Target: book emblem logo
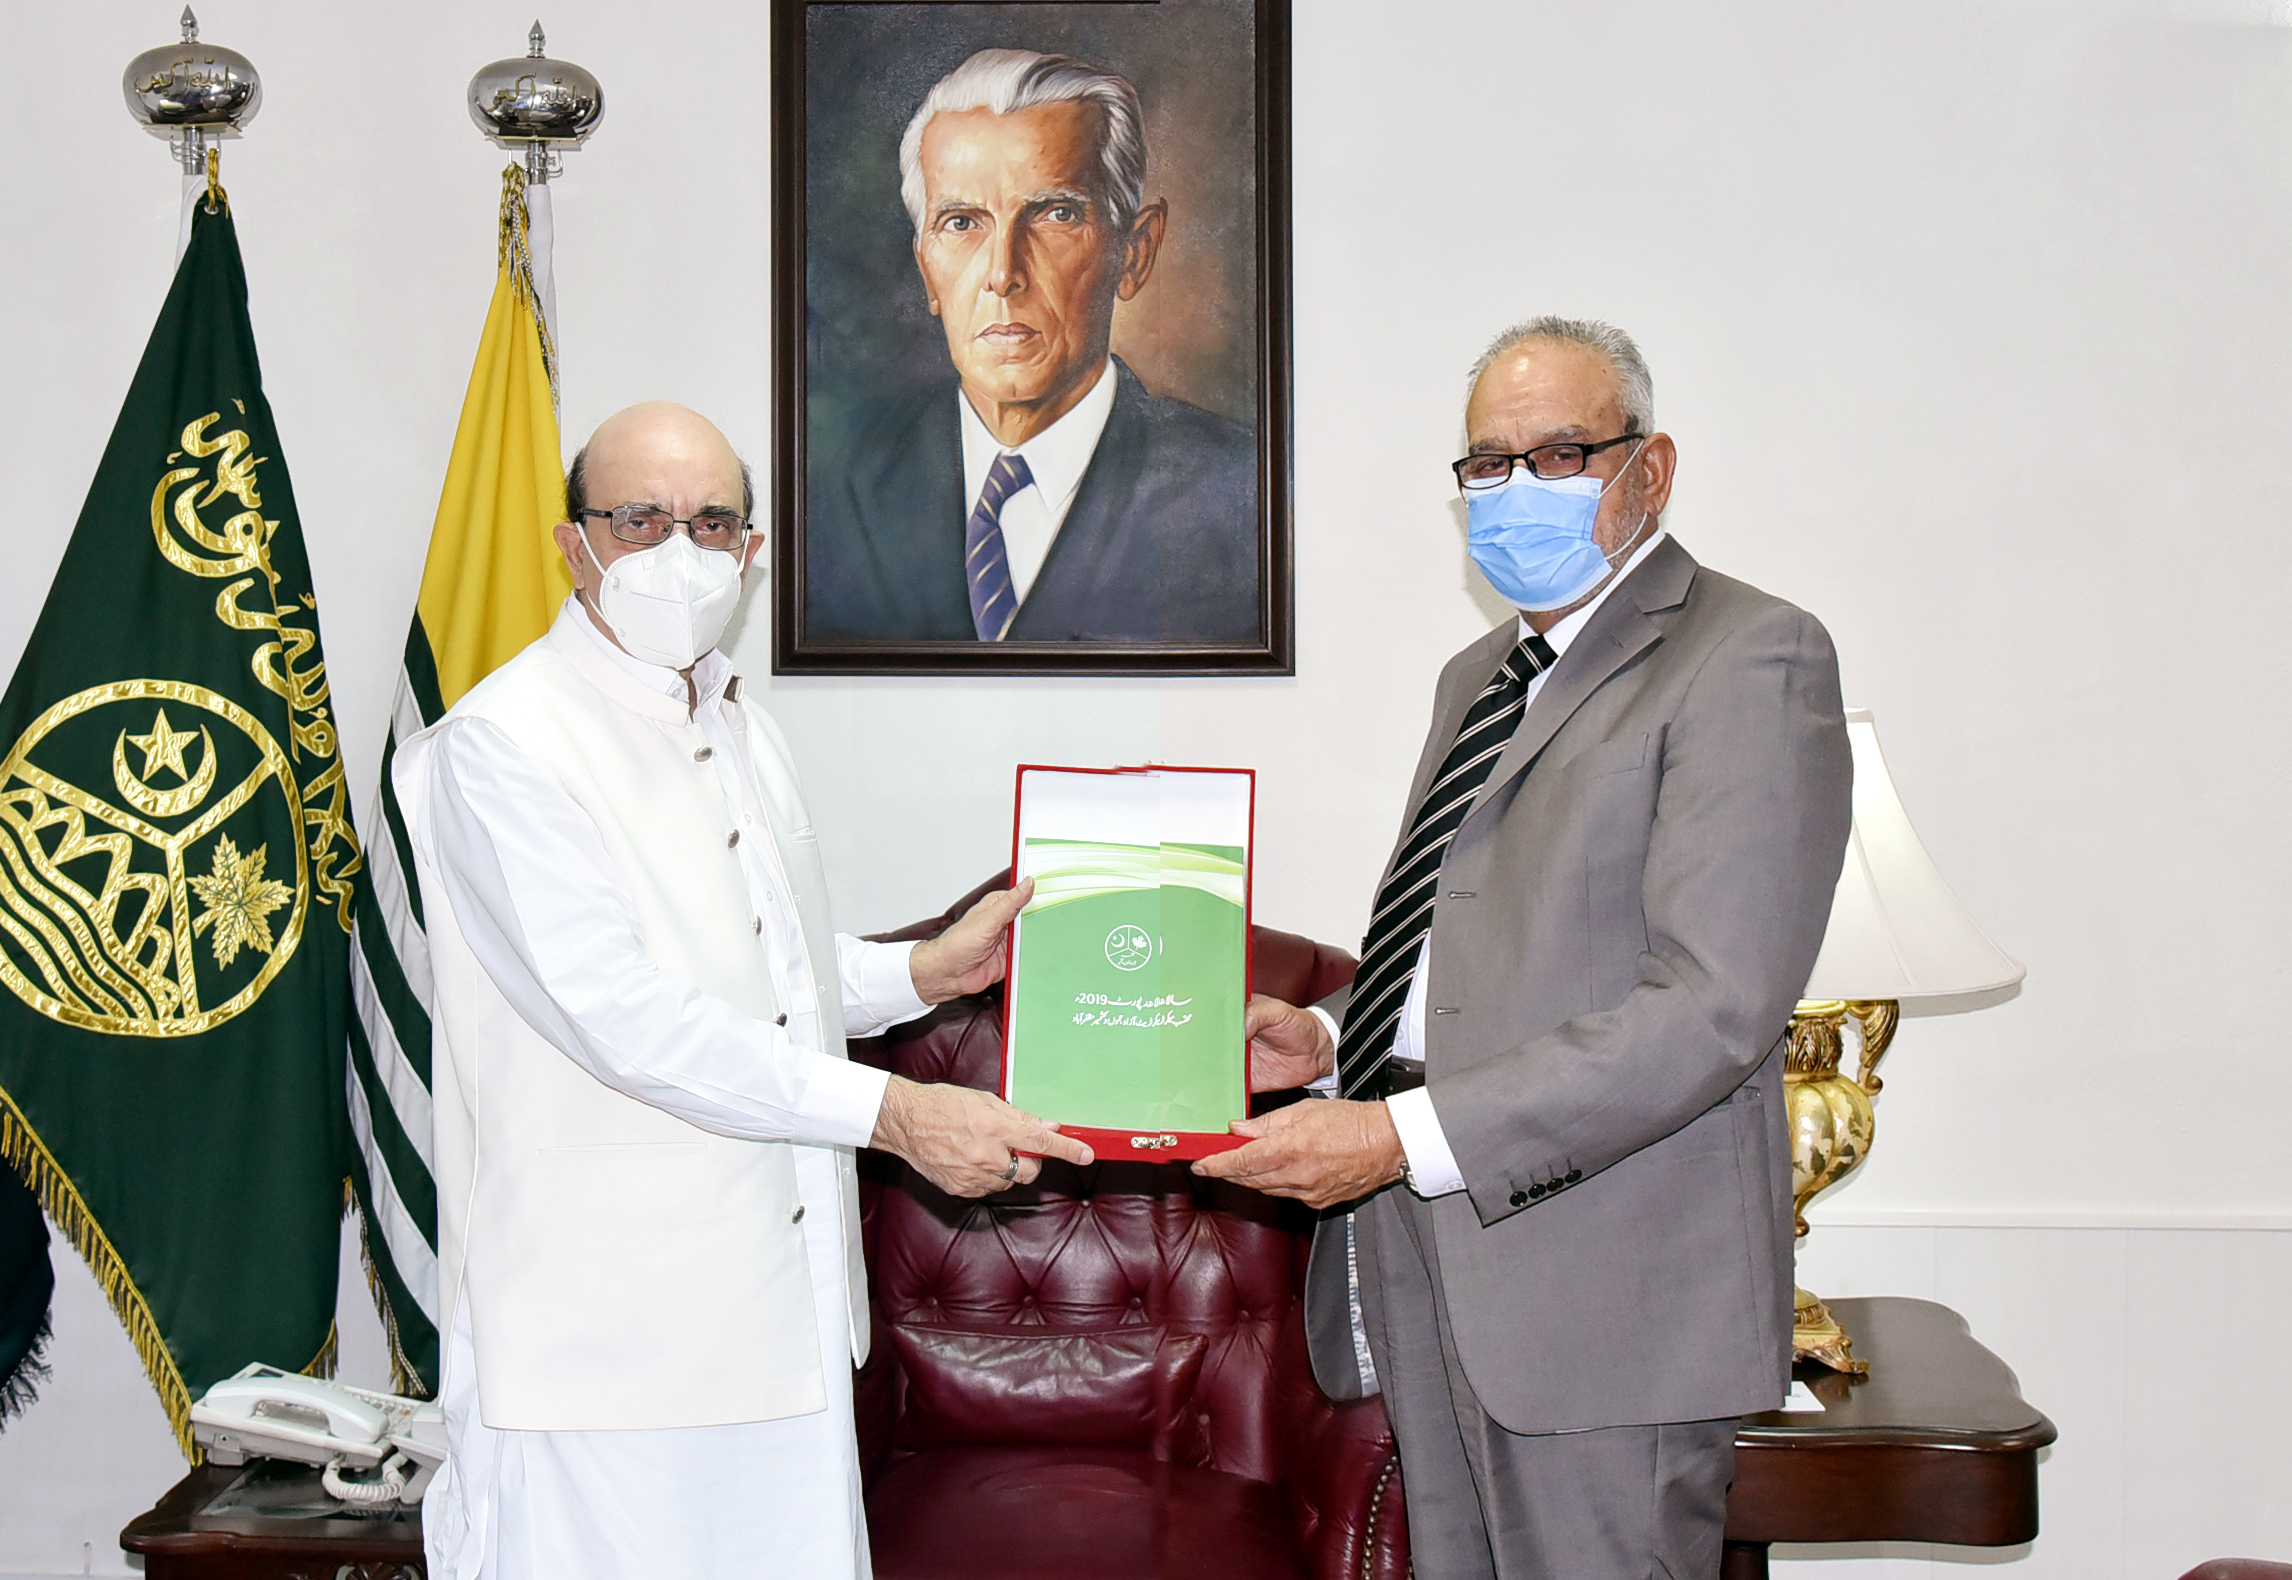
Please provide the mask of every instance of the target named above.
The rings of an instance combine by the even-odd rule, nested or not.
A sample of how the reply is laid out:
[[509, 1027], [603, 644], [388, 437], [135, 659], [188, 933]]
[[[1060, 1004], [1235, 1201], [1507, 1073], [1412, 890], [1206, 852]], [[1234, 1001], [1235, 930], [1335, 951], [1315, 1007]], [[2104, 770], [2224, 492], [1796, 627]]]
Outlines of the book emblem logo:
[[1136, 971], [1149, 963], [1153, 954], [1153, 939], [1141, 928], [1131, 923], [1116, 926], [1108, 935], [1105, 944], [1106, 959], [1120, 971]]

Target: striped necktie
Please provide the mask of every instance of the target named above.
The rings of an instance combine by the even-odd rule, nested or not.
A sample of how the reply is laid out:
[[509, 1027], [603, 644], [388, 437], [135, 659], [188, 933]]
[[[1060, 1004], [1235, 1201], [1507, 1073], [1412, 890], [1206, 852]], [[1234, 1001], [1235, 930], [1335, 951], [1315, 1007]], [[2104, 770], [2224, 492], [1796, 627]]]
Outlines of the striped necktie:
[[969, 602], [979, 640], [1000, 641], [1017, 613], [1018, 603], [1011, 579], [999, 514], [1008, 499], [1034, 481], [1024, 458], [1013, 451], [997, 455], [966, 528], [966, 574]]
[[1391, 1057], [1399, 1022], [1433, 914], [1439, 874], [1447, 847], [1524, 715], [1531, 680], [1557, 662], [1555, 653], [1541, 635], [1532, 633], [1515, 646], [1467, 711], [1456, 740], [1430, 784], [1378, 896], [1346, 1014], [1338, 1055], [1339, 1088], [1349, 1098], [1371, 1085]]

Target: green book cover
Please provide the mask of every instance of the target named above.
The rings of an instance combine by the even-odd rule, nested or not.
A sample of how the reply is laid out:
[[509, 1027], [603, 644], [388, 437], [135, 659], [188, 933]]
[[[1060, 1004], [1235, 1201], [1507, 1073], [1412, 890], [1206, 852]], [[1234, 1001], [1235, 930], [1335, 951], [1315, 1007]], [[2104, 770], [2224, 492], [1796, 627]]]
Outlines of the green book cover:
[[1010, 1101], [1059, 1124], [1129, 1131], [1222, 1133], [1247, 1111], [1243, 1014], [1247, 988], [1250, 775], [1239, 771], [1174, 770], [1104, 773], [1029, 768], [1022, 774], [1017, 866], [1037, 887], [1017, 926], [1006, 1054]]

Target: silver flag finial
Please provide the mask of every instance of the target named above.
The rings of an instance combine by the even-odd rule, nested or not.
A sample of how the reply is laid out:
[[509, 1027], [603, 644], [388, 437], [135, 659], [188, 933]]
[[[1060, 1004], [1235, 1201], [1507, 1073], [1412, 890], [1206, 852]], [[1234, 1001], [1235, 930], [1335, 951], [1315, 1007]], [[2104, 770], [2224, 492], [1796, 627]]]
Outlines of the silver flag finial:
[[195, 177], [205, 169], [205, 156], [218, 141], [236, 137], [257, 112], [263, 99], [260, 77], [251, 62], [237, 51], [198, 40], [199, 21], [189, 5], [180, 14], [181, 39], [176, 43], [140, 53], [128, 64], [121, 83], [130, 114], [152, 134], [167, 140], [186, 174]]
[[494, 143], [525, 156], [529, 182], [542, 183], [561, 171], [560, 154], [580, 146], [601, 119], [604, 103], [602, 89], [594, 75], [576, 64], [547, 57], [545, 31], [537, 18], [529, 30], [527, 56], [490, 62], [472, 77], [465, 99], [475, 124]]

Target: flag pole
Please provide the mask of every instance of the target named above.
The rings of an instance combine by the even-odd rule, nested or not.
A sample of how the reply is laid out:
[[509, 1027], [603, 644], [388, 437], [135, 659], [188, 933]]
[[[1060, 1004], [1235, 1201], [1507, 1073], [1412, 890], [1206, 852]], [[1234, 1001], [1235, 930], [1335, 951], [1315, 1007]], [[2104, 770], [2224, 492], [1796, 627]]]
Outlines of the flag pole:
[[138, 54], [123, 72], [122, 86], [129, 112], [149, 133], [165, 140], [182, 173], [181, 211], [175, 261], [180, 262], [189, 244], [192, 205], [203, 197], [212, 203], [217, 187], [220, 142], [238, 137], [259, 111], [263, 98], [260, 74], [243, 54], [199, 39], [199, 22], [188, 4], [179, 18], [181, 37], [175, 43]]
[[528, 33], [528, 54], [493, 62], [472, 77], [467, 97], [472, 119], [489, 141], [522, 157], [527, 268], [555, 392], [557, 319], [553, 272], [553, 206], [548, 183], [563, 171], [563, 153], [580, 148], [602, 119], [604, 94], [596, 76], [579, 66], [547, 57], [544, 27], [537, 18]]

